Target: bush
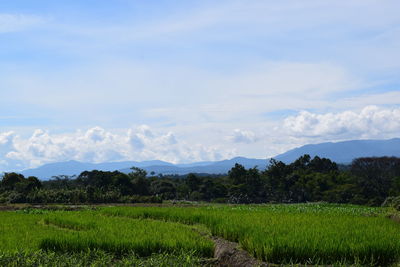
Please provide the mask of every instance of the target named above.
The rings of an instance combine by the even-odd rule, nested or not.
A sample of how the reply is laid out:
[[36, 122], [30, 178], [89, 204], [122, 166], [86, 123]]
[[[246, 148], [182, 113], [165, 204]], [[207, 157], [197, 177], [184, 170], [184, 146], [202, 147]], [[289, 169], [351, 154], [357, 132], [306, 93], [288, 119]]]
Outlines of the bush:
[[384, 202], [382, 204], [383, 207], [392, 207], [399, 211], [400, 209], [400, 196], [395, 196], [397, 197], [390, 197], [386, 198]]
[[26, 198], [24, 194], [13, 191], [8, 195], [8, 198], [6, 202], [9, 203], [24, 203], [26, 202]]

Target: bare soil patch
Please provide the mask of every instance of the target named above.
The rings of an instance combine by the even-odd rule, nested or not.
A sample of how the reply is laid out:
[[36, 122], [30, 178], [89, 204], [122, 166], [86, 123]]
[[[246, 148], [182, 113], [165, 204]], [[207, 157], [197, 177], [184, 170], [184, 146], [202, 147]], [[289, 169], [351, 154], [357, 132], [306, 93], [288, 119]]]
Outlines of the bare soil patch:
[[214, 256], [217, 260], [216, 265], [223, 267], [249, 267], [258, 266], [262, 267], [271, 266], [266, 263], [258, 260], [253, 257], [246, 251], [240, 248], [238, 243], [228, 241], [222, 238], [218, 237], [212, 237], [213, 242], [214, 240], [215, 246]]

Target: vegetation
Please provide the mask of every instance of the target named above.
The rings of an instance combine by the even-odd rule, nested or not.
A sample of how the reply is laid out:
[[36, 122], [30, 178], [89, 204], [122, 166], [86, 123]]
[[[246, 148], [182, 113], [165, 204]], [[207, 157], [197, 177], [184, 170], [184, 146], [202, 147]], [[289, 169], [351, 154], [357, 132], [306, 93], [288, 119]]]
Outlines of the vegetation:
[[179, 222], [186, 224], [204, 224], [210, 229], [213, 235], [220, 236], [226, 239], [239, 242], [242, 247], [261, 260], [274, 263], [307, 263], [318, 264], [345, 263], [349, 264], [356, 263], [370, 265], [386, 265], [399, 260], [400, 252], [400, 225], [384, 217], [381, 209], [352, 206], [320, 204], [299, 204], [295, 205], [234, 206], [210, 206], [191, 208], [155, 208], [134, 208], [124, 207], [103, 209], [102, 212], [109, 215], [136, 218], [149, 218]]
[[32, 209], [0, 212], [0, 266], [62, 265], [67, 266], [110, 265], [157, 266], [193, 266], [205, 264], [205, 258], [212, 258], [214, 246], [209, 237], [215, 235], [239, 243], [241, 247], [257, 258], [270, 263], [283, 264], [299, 263], [306, 264], [321, 264], [385, 266], [400, 262], [400, 225], [386, 217], [389, 209], [338, 204], [302, 204], [232, 205], [213, 204], [209, 205], [130, 207], [101, 207], [76, 211]]
[[131, 173], [127, 174], [116, 171], [112, 172], [98, 171], [85, 171], [75, 178], [63, 176], [49, 181], [40, 181], [35, 177], [25, 177], [16, 173], [5, 173], [0, 183], [0, 203], [68, 203], [72, 204], [87, 203], [160, 203], [164, 200], [176, 200], [205, 201], [219, 203], [298, 203], [322, 201], [333, 203], [347, 203], [380, 206], [388, 196], [392, 199], [400, 195], [400, 159], [392, 157], [372, 158], [359, 158], [354, 160], [350, 166], [339, 166], [328, 159], [304, 155], [289, 165], [275, 160], [271, 160], [265, 170], [260, 171], [257, 167], [247, 169], [238, 163], [225, 175], [214, 175], [202, 176], [194, 174], [183, 176], [148, 176], [144, 170], [133, 168]]
[[211, 256], [213, 252], [213, 243], [197, 233], [187, 226], [171, 222], [162, 222], [148, 219], [142, 220], [134, 220], [126, 218], [117, 218], [104, 216], [94, 211], [82, 211], [76, 212], [54, 211], [41, 214], [31, 213], [1, 212], [1, 236], [0, 251], [24, 251], [31, 252], [39, 249], [63, 252], [74, 252], [100, 250], [120, 255], [127, 254], [133, 251], [138, 256], [148, 256], [158, 252], [184, 252], [188, 253], [194, 251], [200, 256]]
[[49, 251], [38, 250], [34, 252], [0, 252], [0, 266], [20, 267], [23, 266], [72, 266], [76, 267], [83, 266], [93, 266], [106, 267], [110, 266], [149, 267], [165, 267], [176, 266], [189, 267], [204, 266], [202, 259], [190, 253], [183, 253], [179, 255], [166, 253], [162, 253], [154, 254], [146, 258], [139, 257], [133, 254], [120, 258], [116, 258], [115, 255], [102, 251], [96, 250], [94, 251], [74, 253], [57, 253]]
[[[392, 220], [388, 220], [387, 208], [372, 207], [381, 205], [400, 210], [400, 159], [392, 157], [355, 159], [350, 166], [339, 166], [328, 159], [304, 155], [289, 165], [273, 159], [262, 172], [256, 167], [247, 169], [238, 163], [225, 175], [148, 176], [144, 170], [133, 168], [131, 173], [92, 171], [83, 172], [77, 178], [59, 177], [49, 181], [41, 181], [35, 177], [28, 177], [15, 173], [5, 173], [0, 182], [0, 203], [53, 203], [76, 204], [105, 203], [160, 203], [165, 200], [173, 200], [169, 206], [133, 207], [106, 207], [76, 211], [49, 209], [25, 209], [9, 212], [0, 212], [0, 266], [26, 266], [47, 264], [58, 265], [62, 261], [70, 265], [107, 265], [167, 266], [171, 265], [189, 266], [204, 265], [203, 260], [212, 256], [214, 247], [209, 235], [218, 236], [237, 243], [255, 257], [269, 263], [288, 264], [292, 263], [385, 266], [400, 262], [400, 243], [399, 214], [391, 216]], [[194, 201], [201, 201], [232, 204], [195, 204]], [[176, 200], [189, 201], [190, 205], [174, 205]], [[357, 206], [353, 204], [366, 204], [370, 207]], [[243, 203], [252, 205], [236, 205]]]

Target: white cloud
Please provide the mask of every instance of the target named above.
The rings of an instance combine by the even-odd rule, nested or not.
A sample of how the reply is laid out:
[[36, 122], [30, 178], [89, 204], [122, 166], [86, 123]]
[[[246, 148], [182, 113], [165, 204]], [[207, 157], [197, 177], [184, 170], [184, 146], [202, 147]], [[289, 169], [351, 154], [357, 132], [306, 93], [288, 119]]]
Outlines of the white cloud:
[[[287, 117], [273, 124], [266, 122], [263, 127], [260, 123], [256, 128], [251, 122], [244, 129], [223, 127], [218, 123], [214, 124], [214, 130], [210, 127], [197, 128], [195, 137], [193, 131], [186, 127], [176, 128], [173, 132], [143, 125], [129, 129], [109, 130], [99, 127], [90, 128], [84, 131], [78, 131], [71, 133], [55, 134], [39, 129], [34, 131], [29, 138], [24, 138], [12, 132], [0, 133], [0, 171], [17, 170], [38, 166], [45, 163], [69, 160], [75, 160], [89, 162], [103, 162], [129, 160], [149, 160], [158, 159], [176, 163], [227, 159], [238, 155], [243, 156], [263, 158], [276, 155], [294, 147], [310, 143], [356, 139], [380, 139], [397, 137], [400, 130], [400, 108], [392, 108], [373, 106], [367, 106], [359, 110], [350, 110], [334, 113], [317, 113], [302, 111], [296, 115]], [[204, 133], [213, 131], [213, 135]], [[174, 132], [180, 132], [178, 138]]]
[[0, 33], [3, 33], [20, 31], [31, 28], [44, 22], [45, 20], [41, 17], [33, 15], [17, 14], [0, 14]]
[[102, 162], [128, 160], [147, 160], [158, 159], [173, 162], [184, 162], [208, 160], [216, 160], [232, 156], [231, 151], [223, 151], [219, 146], [212, 146], [208, 147], [198, 144], [190, 144], [178, 141], [173, 132], [162, 133], [154, 132], [146, 124], [133, 129], [129, 129], [118, 133], [111, 132], [99, 127], [93, 127], [84, 132], [78, 131], [74, 133], [64, 134], [52, 134], [43, 130], [35, 130], [30, 138], [22, 138], [10, 132], [0, 134], [0, 151], [2, 162], [0, 162], [0, 170], [4, 171], [34, 167], [45, 163], [68, 160], [72, 159], [87, 162]]
[[131, 146], [136, 150], [141, 151], [145, 146], [143, 139], [138, 133], [135, 133], [130, 130], [128, 132], [128, 139]]
[[286, 118], [284, 122], [284, 128], [291, 135], [298, 137], [309, 137], [328, 140], [368, 138], [379, 138], [396, 137], [400, 131], [400, 108], [382, 108], [375, 106], [368, 106], [357, 112], [355, 111], [346, 111], [335, 113], [318, 114], [305, 111], [300, 112], [300, 114]]
[[8, 150], [13, 149], [13, 140], [15, 136], [15, 133], [11, 131], [9, 132], [0, 133], [0, 153]]
[[235, 143], [244, 143], [249, 144], [258, 141], [258, 139], [255, 134], [251, 131], [247, 131], [238, 129], [235, 129], [232, 135], [228, 136], [228, 139]]

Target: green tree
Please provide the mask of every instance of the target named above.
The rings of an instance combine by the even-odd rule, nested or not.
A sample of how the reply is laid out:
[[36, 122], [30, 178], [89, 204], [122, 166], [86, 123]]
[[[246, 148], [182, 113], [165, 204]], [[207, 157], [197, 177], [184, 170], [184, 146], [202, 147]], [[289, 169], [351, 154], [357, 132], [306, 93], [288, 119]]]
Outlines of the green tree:
[[186, 183], [190, 190], [190, 192], [197, 191], [199, 188], [200, 183], [201, 185], [201, 181], [195, 174], [191, 173], [189, 174], [188, 174], [185, 180]]
[[149, 195], [150, 183], [148, 179], [145, 177], [147, 177], [147, 173], [145, 170], [135, 167], [130, 168], [133, 170], [132, 172], [127, 175], [131, 178], [131, 182], [133, 186], [133, 190], [134, 194], [141, 195]]
[[389, 192], [397, 185], [396, 179], [400, 176], [400, 158], [390, 157], [366, 157], [364, 158], [358, 158], [352, 161], [350, 172], [356, 177], [356, 184], [360, 187], [362, 196], [372, 205], [380, 205], [389, 196]]
[[19, 183], [24, 182], [25, 179], [23, 175], [13, 172], [9, 173], [5, 173], [1, 181], [1, 186], [6, 190], [11, 190], [15, 189], [16, 185]]

